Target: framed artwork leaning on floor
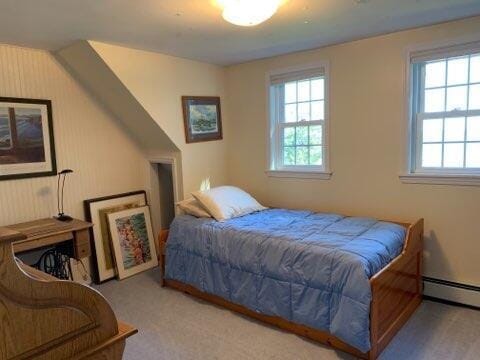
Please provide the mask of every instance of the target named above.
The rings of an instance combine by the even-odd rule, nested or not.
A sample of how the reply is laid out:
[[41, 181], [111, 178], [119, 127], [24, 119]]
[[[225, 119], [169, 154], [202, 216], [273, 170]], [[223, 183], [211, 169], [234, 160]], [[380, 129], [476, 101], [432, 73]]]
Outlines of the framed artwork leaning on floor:
[[112, 243], [119, 280], [125, 278], [159, 265], [158, 262], [154, 240], [150, 218], [149, 206], [143, 206], [108, 214]]

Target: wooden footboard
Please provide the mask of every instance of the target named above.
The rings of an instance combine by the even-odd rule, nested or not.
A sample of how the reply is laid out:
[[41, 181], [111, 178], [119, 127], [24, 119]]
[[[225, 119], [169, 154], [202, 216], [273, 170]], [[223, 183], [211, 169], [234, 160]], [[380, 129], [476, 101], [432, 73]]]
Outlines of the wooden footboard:
[[421, 303], [422, 299], [422, 262], [423, 218], [412, 224], [397, 223], [407, 228], [405, 243], [402, 253], [384, 268], [370, 279], [370, 283], [372, 290], [372, 299], [370, 313], [370, 326], [371, 350], [367, 353], [363, 353], [328, 333], [288, 321], [279, 317], [263, 315], [214, 295], [205, 293], [187, 284], [177, 281], [164, 279], [165, 263], [165, 249], [168, 236], [168, 230], [162, 230], [159, 235], [161, 278], [161, 285], [176, 289], [196, 297], [278, 327], [349, 353], [357, 357], [371, 360], [376, 359]]
[[370, 279], [372, 291], [372, 299], [370, 315], [370, 323], [371, 343], [370, 358], [374, 359], [379, 355], [409, 318], [422, 301], [422, 270], [423, 244], [423, 218], [410, 225], [400, 224], [408, 228], [403, 252], [384, 268]]

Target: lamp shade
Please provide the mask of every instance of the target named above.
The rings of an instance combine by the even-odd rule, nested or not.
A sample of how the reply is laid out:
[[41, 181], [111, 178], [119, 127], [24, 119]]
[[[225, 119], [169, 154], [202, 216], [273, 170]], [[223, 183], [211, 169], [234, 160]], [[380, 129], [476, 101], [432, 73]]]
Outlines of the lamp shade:
[[225, 20], [233, 24], [241, 26], [255, 26], [267, 20], [275, 14], [282, 0], [221, 0], [220, 2], [223, 7], [223, 13], [222, 15]]

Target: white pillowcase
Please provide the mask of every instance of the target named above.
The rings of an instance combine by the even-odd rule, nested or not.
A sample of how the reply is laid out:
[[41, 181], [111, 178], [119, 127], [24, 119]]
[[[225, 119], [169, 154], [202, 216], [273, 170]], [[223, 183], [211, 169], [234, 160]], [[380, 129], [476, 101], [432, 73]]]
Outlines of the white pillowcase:
[[197, 217], [202, 218], [211, 218], [211, 216], [197, 200], [193, 198], [185, 200], [184, 200], [176, 204], [179, 208], [187, 214]]
[[249, 214], [258, 211], [266, 209], [267, 208], [260, 204], [250, 195], [244, 191], [236, 187], [230, 186], [223, 186], [204, 191], [199, 191], [191, 193], [217, 221], [221, 221]]

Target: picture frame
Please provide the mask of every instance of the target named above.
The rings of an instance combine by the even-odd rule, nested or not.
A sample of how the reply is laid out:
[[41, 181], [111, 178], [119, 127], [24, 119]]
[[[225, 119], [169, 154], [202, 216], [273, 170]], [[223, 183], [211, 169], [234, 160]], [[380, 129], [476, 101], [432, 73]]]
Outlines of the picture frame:
[[154, 239], [151, 223], [149, 207], [143, 206], [124, 210], [108, 214], [112, 243], [118, 275], [120, 280], [152, 268], [158, 265], [158, 261]]
[[92, 255], [94, 268], [93, 279], [96, 284], [100, 284], [116, 277], [115, 261], [112, 247], [111, 246], [111, 238], [108, 219], [108, 214], [126, 209], [148, 205], [145, 190], [129, 192], [85, 200], [84, 205], [85, 219], [95, 225], [90, 230], [92, 246]]
[[223, 139], [221, 112], [220, 97], [206, 96], [182, 96], [182, 103], [186, 141], [188, 143], [192, 143], [219, 140]]
[[0, 97], [0, 180], [6, 180], [50, 176], [57, 175], [57, 169], [53, 125], [51, 100], [4, 97]]

